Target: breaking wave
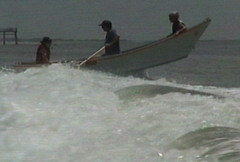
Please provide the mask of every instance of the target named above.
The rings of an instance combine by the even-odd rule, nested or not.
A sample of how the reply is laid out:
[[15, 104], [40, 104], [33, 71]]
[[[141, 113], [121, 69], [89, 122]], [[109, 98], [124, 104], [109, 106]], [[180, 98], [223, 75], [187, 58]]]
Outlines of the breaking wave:
[[[180, 158], [192, 161], [196, 160], [197, 151], [188, 150], [184, 152], [164, 152], [167, 145], [179, 136], [200, 128], [214, 126], [221, 126], [239, 128], [240, 119], [239, 115], [240, 111], [240, 88], [225, 88], [185, 85], [169, 82], [164, 79], [153, 81], [144, 80], [132, 77], [121, 77], [100, 72], [76, 69], [58, 64], [47, 67], [39, 68], [32, 68], [20, 73], [15, 73], [11, 71], [1, 70], [0, 76], [0, 161], [100, 161], [159, 161], [163, 160], [172, 161], [176, 161]], [[132, 89], [130, 89], [135, 86], [140, 87], [140, 90]], [[163, 94], [161, 87], [167, 89]], [[141, 87], [146, 88], [146, 84], [148, 89], [141, 89]], [[152, 91], [158, 87], [158, 91]], [[219, 98], [214, 96], [223, 96]]]

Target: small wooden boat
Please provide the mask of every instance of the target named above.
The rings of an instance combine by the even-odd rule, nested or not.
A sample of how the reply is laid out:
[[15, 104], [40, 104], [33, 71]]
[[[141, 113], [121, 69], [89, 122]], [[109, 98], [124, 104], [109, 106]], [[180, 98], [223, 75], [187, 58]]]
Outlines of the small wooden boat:
[[150, 68], [182, 59], [187, 57], [190, 52], [194, 47], [200, 37], [204, 32], [211, 20], [208, 17], [206, 20], [199, 24], [179, 34], [176, 34], [166, 38], [132, 49], [125, 51], [118, 55], [106, 56], [98, 58], [97, 62], [94, 64], [86, 64], [86, 67], [97, 70], [121, 74], [124, 73], [132, 73]]
[[[208, 18], [201, 23], [178, 34], [173, 35], [169, 37], [159, 40], [153, 42], [130, 50], [124, 51], [120, 54], [108, 56], [100, 57], [91, 60], [82, 66], [80, 67], [108, 72], [119, 74], [129, 74], [139, 72], [147, 69], [153, 67], [172, 62], [185, 58], [186, 58], [191, 51], [194, 47], [201, 36], [210, 23], [212, 21]], [[72, 65], [77, 67], [82, 62], [77, 60], [74, 64], [73, 62]], [[17, 66], [20, 67], [28, 66], [27, 64], [22, 64]], [[37, 65], [35, 65], [28, 65], [33, 67]]]

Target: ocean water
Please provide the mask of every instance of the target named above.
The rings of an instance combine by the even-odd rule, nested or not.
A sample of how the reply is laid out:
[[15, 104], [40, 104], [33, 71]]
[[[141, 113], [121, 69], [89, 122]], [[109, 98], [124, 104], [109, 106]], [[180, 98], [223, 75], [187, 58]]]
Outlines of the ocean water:
[[[94, 71], [73, 68], [68, 65], [56, 64], [47, 67], [37, 68], [30, 68], [25, 71], [17, 73], [12, 70], [12, 65], [18, 62], [30, 62], [34, 60], [37, 42], [20, 42], [18, 46], [12, 45], [0, 46], [0, 161], [111, 161], [215, 161], [240, 160], [240, 134], [238, 133], [240, 121], [240, 50], [239, 41], [200, 41], [191, 53], [188, 58], [169, 64], [147, 70], [152, 81], [131, 76], [125, 77]], [[102, 41], [54, 41], [52, 48], [52, 60], [69, 60], [87, 57], [102, 45]], [[121, 41], [122, 49], [128, 49], [146, 42]]]

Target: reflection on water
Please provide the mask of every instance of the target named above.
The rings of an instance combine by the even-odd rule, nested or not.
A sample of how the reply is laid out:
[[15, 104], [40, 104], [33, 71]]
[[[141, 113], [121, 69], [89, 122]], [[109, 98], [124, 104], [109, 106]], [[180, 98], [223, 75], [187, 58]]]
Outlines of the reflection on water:
[[167, 150], [168, 151], [173, 149], [184, 150], [189, 150], [193, 148], [199, 150], [199, 152], [201, 152], [201, 148], [205, 148], [204, 149], [203, 153], [200, 154], [199, 159], [199, 160], [203, 160], [216, 159], [220, 161], [240, 161], [240, 130], [238, 129], [226, 127], [209, 127], [201, 129], [191, 132], [190, 132], [178, 138], [170, 144], [168, 145]]

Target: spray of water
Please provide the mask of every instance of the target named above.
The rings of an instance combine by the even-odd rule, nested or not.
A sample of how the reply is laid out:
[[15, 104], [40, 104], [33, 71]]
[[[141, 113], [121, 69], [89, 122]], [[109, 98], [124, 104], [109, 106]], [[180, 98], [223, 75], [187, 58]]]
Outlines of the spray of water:
[[[236, 88], [228, 89], [224, 88], [182, 85], [166, 81], [164, 78], [156, 81], [149, 81], [131, 77], [121, 77], [104, 73], [71, 68], [60, 64], [56, 64], [48, 67], [29, 69], [20, 73], [8, 72], [4, 71], [0, 72], [0, 161], [119, 161], [154, 161], [167, 160], [176, 161], [180, 158], [193, 160], [198, 154], [193, 151], [188, 151], [183, 154], [179, 152], [174, 152], [164, 153], [165, 146], [178, 137], [197, 128], [220, 125], [225, 126], [238, 127], [240, 120], [239, 116], [240, 110], [240, 89]], [[140, 97], [136, 94], [136, 99], [127, 101], [123, 98], [120, 98], [116, 92], [127, 87], [150, 84], [155, 85], [168, 86], [187, 89], [224, 96], [224, 98], [217, 98], [213, 96], [178, 92], [179, 91], [171, 91], [167, 93], [156, 93], [150, 97]]]

